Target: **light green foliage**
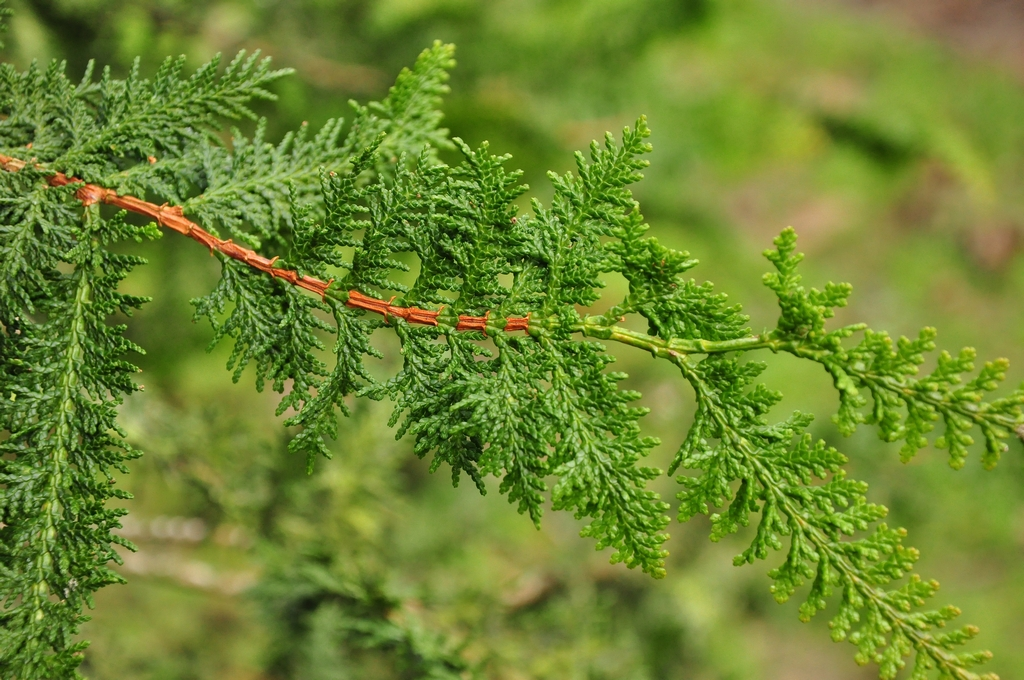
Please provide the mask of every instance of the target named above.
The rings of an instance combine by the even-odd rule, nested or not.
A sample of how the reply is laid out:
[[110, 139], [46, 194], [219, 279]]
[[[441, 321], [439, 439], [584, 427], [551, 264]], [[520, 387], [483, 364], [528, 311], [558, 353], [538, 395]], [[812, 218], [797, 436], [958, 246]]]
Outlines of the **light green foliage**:
[[[580, 533], [613, 550], [611, 560], [663, 577], [668, 504], [646, 485], [662, 471], [639, 464], [658, 441], [642, 435], [636, 391], [621, 390], [604, 343], [618, 342], [641, 348], [677, 367], [696, 395], [697, 413], [670, 472], [682, 469], [679, 519], [710, 512], [714, 541], [757, 519], [753, 543], [735, 562], [753, 562], [785, 547], [784, 562], [769, 572], [781, 602], [812, 581], [799, 615], [808, 620], [839, 592], [832, 637], [854, 642], [860, 663], [875, 662], [889, 679], [916, 653], [915, 677], [977, 678], [970, 669], [987, 655], [954, 651], [976, 631], [935, 632], [958, 614], [956, 608], [922, 609], [937, 587], [911, 573], [917, 552], [902, 545], [903, 532], [880, 523], [887, 510], [866, 500], [866, 485], [844, 478], [845, 456], [804, 432], [812, 417], [798, 413], [776, 424], [765, 417], [781, 395], [755, 382], [764, 364], [744, 361], [743, 352], [770, 348], [822, 363], [843, 396], [837, 422], [847, 434], [860, 422], [875, 422], [885, 440], [905, 439], [905, 457], [920, 447], [932, 421], [942, 416], [954, 463], [963, 463], [973, 424], [986, 436], [986, 463], [994, 463], [1006, 437], [1023, 422], [1023, 391], [987, 403], [981, 397], [1001, 380], [1004, 363], [993, 363], [962, 387], [953, 387], [971, 367], [971, 355], [942, 356], [930, 377], [914, 379], [934, 334], [896, 344], [857, 325], [828, 331], [825, 321], [851, 292], [845, 284], [808, 292], [799, 286], [794, 233], [785, 231], [768, 254], [777, 271], [765, 278], [783, 310], [776, 330], [754, 335], [737, 305], [685, 276], [697, 261], [646, 236], [647, 227], [628, 186], [641, 179], [649, 132], [645, 120], [576, 157], [576, 173], [552, 174], [553, 199], [520, 216], [514, 202], [525, 190], [503, 156], [454, 140], [463, 161], [445, 166], [434, 152], [449, 145], [437, 108], [452, 62], [451, 47], [439, 44], [425, 51], [380, 104], [356, 108], [351, 125], [332, 120], [311, 140], [304, 129], [273, 147], [259, 125], [251, 140], [236, 132], [229, 150], [210, 135], [218, 116], [249, 116], [248, 100], [269, 96], [265, 88], [278, 75], [263, 61], [239, 58], [220, 76], [214, 63], [183, 80], [180, 61], [167, 61], [156, 78], [69, 82], [60, 65], [19, 73], [5, 65], [0, 83], [3, 152], [24, 156], [26, 143], [41, 163], [116, 187], [155, 194], [306, 273], [334, 281], [322, 300], [226, 259], [218, 286], [194, 305], [215, 327], [215, 340], [234, 339], [229, 365], [237, 381], [252, 363], [257, 381], [285, 394], [277, 411], [301, 428], [291, 447], [312, 462], [336, 433], [335, 406], [347, 414], [346, 395], [394, 398], [393, 423], [436, 468], [447, 462], [456, 484], [465, 472], [483, 493], [491, 474], [512, 503], [539, 523], [545, 500], [587, 522]], [[83, 645], [72, 640], [91, 591], [118, 578], [107, 567], [119, 511], [101, 505], [118, 494], [109, 476], [135, 453], [118, 437], [113, 408], [134, 388], [123, 352], [135, 350], [106, 319], [144, 302], [115, 292], [117, 283], [137, 261], [107, 252], [106, 242], [151, 234], [76, 205], [70, 189], [46, 189], [43, 171], [31, 169], [3, 177], [3, 268], [15, 278], [0, 290], [2, 323], [3, 453], [1, 593], [5, 596], [0, 669], [17, 678], [72, 677]], [[462, 665], [444, 646], [386, 618], [392, 599], [312, 566], [294, 572], [280, 601], [299, 629], [327, 639], [317, 650], [352, 645], [390, 649], [420, 677], [452, 677]], [[439, 312], [437, 327], [369, 317], [347, 306], [350, 289]], [[387, 324], [402, 342], [403, 366], [395, 377], [379, 381], [362, 359], [376, 354], [369, 336]], [[600, 299], [603, 274], [625, 276], [630, 291], [603, 315], [580, 312]], [[486, 333], [456, 331], [459, 314], [487, 315]], [[504, 332], [507, 318], [530, 314], [526, 335]], [[335, 334], [333, 368], [322, 360], [324, 334]], [[419, 264], [411, 286], [395, 280], [414, 257]], [[647, 335], [616, 324], [632, 315], [647, 323]], [[851, 347], [843, 342], [863, 329], [864, 341]]]
[[[826, 332], [825, 320], [833, 315], [833, 308], [844, 306], [852, 288], [847, 284], [830, 284], [822, 291], [803, 289], [795, 269], [802, 256], [795, 253], [796, 232], [788, 228], [776, 241], [777, 250], [765, 253], [779, 271], [765, 276], [765, 284], [778, 295], [781, 312], [778, 327], [772, 334], [778, 348], [820, 363], [831, 374], [840, 396], [840, 410], [833, 419], [844, 434], [851, 434], [860, 422], [876, 423], [881, 439], [890, 442], [904, 440], [900, 455], [905, 462], [929, 443], [925, 435], [933, 429], [933, 422], [942, 418], [946, 433], [935, 441], [936, 446], [950, 449], [950, 465], [959, 470], [964, 464], [973, 439], [968, 432], [977, 427], [986, 440], [982, 461], [986, 468], [992, 468], [1008, 447], [1004, 440], [1015, 434], [1020, 422], [1020, 408], [1024, 401], [1024, 388], [1004, 398], [985, 403], [985, 394], [999, 388], [1009, 363], [1005, 358], [986, 363], [974, 378], [961, 385], [963, 374], [974, 371], [975, 350], [964, 347], [955, 358], [943, 350], [932, 373], [916, 378], [927, 353], [935, 351], [936, 330], [925, 327], [916, 339], [900, 338], [895, 344], [887, 334], [874, 332], [859, 323]], [[843, 340], [863, 330], [864, 338], [853, 347], [844, 347]], [[868, 415], [860, 411], [868, 402], [865, 392], [874, 404]]]

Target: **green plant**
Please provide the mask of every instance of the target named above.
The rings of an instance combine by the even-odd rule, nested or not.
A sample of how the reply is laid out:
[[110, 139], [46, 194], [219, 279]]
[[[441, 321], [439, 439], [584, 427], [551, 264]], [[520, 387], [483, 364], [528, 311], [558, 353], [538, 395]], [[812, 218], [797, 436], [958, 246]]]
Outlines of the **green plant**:
[[[1022, 434], [1024, 391], [986, 402], [1003, 377], [1006, 361], [989, 363], [971, 380], [973, 353], [941, 354], [932, 374], [914, 377], [934, 343], [934, 331], [896, 342], [859, 324], [827, 331], [826, 321], [851, 293], [845, 284], [807, 291], [800, 284], [794, 232], [786, 230], [766, 254], [776, 269], [764, 281], [778, 296], [781, 313], [776, 329], [752, 334], [738, 306], [684, 275], [697, 261], [644, 235], [647, 228], [627, 186], [639, 179], [649, 133], [644, 120], [577, 159], [577, 173], [551, 177], [555, 199], [520, 216], [514, 202], [525, 190], [502, 157], [448, 138], [437, 111], [453, 49], [438, 43], [401, 75], [385, 101], [355, 109], [349, 126], [333, 120], [313, 137], [303, 128], [274, 146], [264, 140], [262, 123], [250, 139], [236, 129], [228, 146], [215, 135], [221, 118], [252, 118], [249, 101], [270, 98], [267, 86], [285, 73], [241, 54], [221, 74], [215, 61], [186, 79], [180, 61], [168, 60], [151, 81], [134, 72], [124, 81], [88, 73], [76, 86], [58, 63], [21, 73], [2, 65], [0, 144], [3, 148], [0, 305], [3, 454], [0, 663], [4, 677], [72, 677], [86, 643], [73, 640], [92, 592], [121, 578], [106, 565], [127, 542], [112, 533], [124, 511], [105, 507], [118, 493], [112, 474], [136, 455], [116, 427], [116, 406], [137, 387], [124, 353], [136, 350], [107, 319], [146, 302], [117, 292], [118, 283], [140, 260], [107, 249], [118, 241], [156, 237], [156, 227], [132, 225], [123, 211], [138, 213], [201, 242], [220, 257], [224, 274], [214, 291], [195, 302], [197, 314], [235, 342], [229, 365], [237, 381], [248, 365], [283, 396], [279, 410], [299, 430], [290, 447], [313, 463], [326, 449], [347, 395], [394, 398], [398, 435], [412, 434], [416, 453], [477, 483], [494, 474], [511, 502], [539, 523], [550, 477], [552, 506], [589, 520], [581, 533], [614, 550], [611, 560], [663, 576], [668, 505], [645, 487], [660, 471], [637, 464], [657, 442], [641, 435], [635, 392], [620, 390], [602, 341], [645, 349], [678, 369], [697, 397], [697, 415], [668, 473], [680, 474], [679, 520], [710, 512], [715, 541], [758, 517], [754, 541], [735, 563], [752, 562], [789, 543], [784, 563], [770, 572], [780, 602], [811, 581], [799, 616], [810, 619], [837, 590], [841, 606], [832, 623], [833, 637], [856, 643], [859, 663], [878, 662], [882, 677], [894, 677], [912, 652], [918, 677], [937, 667], [940, 677], [969, 678], [987, 654], [955, 651], [976, 629], [935, 632], [958, 614], [956, 608], [921, 609], [937, 585], [911, 574], [917, 551], [902, 545], [903, 532], [880, 523], [886, 509], [866, 502], [866, 485], [844, 478], [842, 455], [804, 432], [811, 417], [800, 413], [774, 424], [765, 417], [781, 395], [754, 381], [765, 365], [741, 360], [743, 352], [766, 349], [820, 363], [833, 378], [841, 400], [835, 421], [844, 434], [872, 422], [886, 441], [902, 440], [904, 460], [927, 444], [926, 435], [941, 417], [953, 467], [963, 465], [974, 427], [985, 436], [984, 463], [993, 466], [1011, 434]], [[372, 588], [356, 589], [311, 572], [294, 577], [300, 586], [349, 610], [335, 629], [423, 661], [421, 675], [458, 673], [459, 661], [387, 619], [387, 598]], [[404, 366], [392, 379], [378, 382], [364, 364], [374, 331], [391, 328], [402, 343]], [[601, 315], [579, 313], [598, 302], [605, 273], [622, 274], [630, 293]], [[459, 165], [442, 165], [434, 150], [454, 148], [463, 155]], [[334, 335], [334, 366], [321, 361], [324, 334]], [[638, 317], [647, 321], [646, 334], [620, 324]]]

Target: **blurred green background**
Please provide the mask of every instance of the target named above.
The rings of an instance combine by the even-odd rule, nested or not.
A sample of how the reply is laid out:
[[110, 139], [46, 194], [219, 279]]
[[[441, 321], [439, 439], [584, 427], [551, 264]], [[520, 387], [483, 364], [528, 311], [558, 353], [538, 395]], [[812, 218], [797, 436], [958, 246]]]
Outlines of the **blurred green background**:
[[[278, 86], [279, 103], [263, 106], [274, 134], [347, 113], [347, 100], [381, 98], [398, 71], [435, 38], [457, 43], [459, 64], [445, 108], [448, 127], [474, 145], [485, 138], [525, 170], [535, 196], [549, 196], [543, 171], [570, 169], [572, 151], [646, 113], [654, 131], [652, 165], [636, 193], [657, 237], [702, 259], [696, 272], [745, 305], [755, 331], [772, 324], [776, 309], [759, 279], [767, 264], [759, 254], [786, 224], [800, 233], [807, 284], [851, 280], [856, 293], [838, 321], [862, 320], [898, 336], [935, 324], [943, 347], [977, 346], [982, 357], [1010, 356], [1012, 384], [1024, 377], [1024, 75], [1019, 58], [1024, 12], [1017, 3], [976, 0], [900, 0], [881, 13], [869, 3], [749, 0], [209, 0], [17, 0], [5, 54], [21, 67], [34, 59], [65, 58], [74, 75], [93, 57], [122, 75], [136, 54], [150, 73], [164, 55], [186, 53], [194, 66], [218, 52], [259, 48], [298, 73]], [[122, 415], [133, 441], [147, 452], [124, 482], [134, 494], [124, 532], [141, 547], [121, 568], [130, 584], [104, 589], [83, 635], [93, 641], [83, 670], [90, 679], [211, 679], [404, 677], [387, 656], [355, 652], [331, 643], [328, 609], [297, 596], [302, 570], [385, 584], [403, 600], [397, 615], [447, 637], [485, 677], [574, 679], [741, 678], [782, 680], [874, 677], [876, 669], [855, 666], [852, 646], [828, 641], [827, 611], [809, 625], [797, 622], [796, 604], [776, 605], [768, 593], [767, 564], [732, 568], [747, 534], [711, 545], [704, 520], [671, 526], [669, 577], [657, 582], [606, 561], [569, 516], [548, 514], [539, 532], [496, 492], [481, 498], [470, 484], [452, 490], [446, 473], [432, 474], [386, 426], [389, 404], [360, 404], [342, 426], [335, 456], [307, 479], [302, 461], [288, 455], [274, 395], [254, 392], [250, 375], [234, 386], [223, 369], [227, 348], [205, 353], [211, 330], [190, 322], [189, 298], [209, 291], [218, 274], [215, 262], [189, 241], [169, 236], [144, 251], [152, 261], [125, 284], [133, 291], [156, 297], [131, 323], [130, 335], [143, 346], [146, 391], [128, 401]], [[943, 582], [940, 600], [959, 604], [996, 656], [990, 668], [1005, 678], [1024, 677], [1024, 453], [1018, 441], [994, 472], [982, 472], [976, 458], [954, 473], [941, 451], [925, 450], [907, 466], [867, 428], [845, 441], [827, 419], [836, 402], [824, 371], [775, 356], [765, 380], [788, 395], [782, 407], [817, 411], [816, 432], [852, 456], [852, 470], [923, 552], [920, 573]], [[621, 351], [619, 366], [653, 409], [644, 426], [663, 441], [652, 462], [664, 468], [684, 434], [692, 398], [679, 378], [641, 354]], [[398, 362], [394, 346], [380, 333], [384, 374]], [[675, 482], [661, 478], [655, 488], [672, 500]]]

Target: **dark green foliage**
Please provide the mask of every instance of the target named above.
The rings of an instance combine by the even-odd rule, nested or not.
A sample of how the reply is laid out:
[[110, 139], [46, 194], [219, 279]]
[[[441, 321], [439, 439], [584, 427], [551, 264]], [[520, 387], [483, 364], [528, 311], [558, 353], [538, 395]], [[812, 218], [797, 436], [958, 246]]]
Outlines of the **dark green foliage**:
[[[254, 243], [264, 240], [282, 243], [288, 264], [307, 274], [332, 279], [329, 268], [345, 267], [352, 270], [344, 285], [371, 292], [371, 286], [392, 287], [387, 272], [405, 266], [393, 258], [396, 225], [385, 222], [395, 215], [411, 215], [416, 209], [415, 188], [408, 183], [409, 171], [402, 165], [380, 160], [382, 153], [403, 154], [409, 146], [445, 136], [436, 107], [452, 64], [452, 47], [438, 43], [421, 55], [412, 71], [404, 71], [384, 102], [357, 108], [355, 118], [344, 140], [338, 144], [343, 121], [329, 121], [315, 139], [307, 143], [304, 130], [275, 147], [263, 142], [261, 126], [252, 142], [235, 143], [232, 153], [216, 148], [202, 152], [206, 158], [222, 158], [217, 164], [204, 163], [204, 176], [217, 179], [196, 197], [183, 202], [186, 209], [214, 216], [242, 238]], [[361, 362], [363, 354], [374, 354], [367, 337], [380, 322], [360, 318], [339, 299], [316, 300], [231, 260], [224, 260], [224, 276], [216, 289], [196, 302], [196, 317], [208, 317], [216, 330], [214, 344], [226, 335], [237, 341], [229, 363], [236, 381], [250, 362], [255, 361], [258, 390], [269, 379], [275, 392], [290, 387], [277, 412], [299, 411], [287, 423], [305, 426], [290, 447], [307, 454], [309, 467], [317, 455], [329, 455], [322, 438], [336, 433], [335, 405], [344, 409], [343, 396], [373, 382]], [[368, 227], [349, 204], [370, 201], [380, 204], [370, 216], [384, 220], [357, 242], [350, 234]], [[334, 352], [338, 360], [331, 372], [314, 353], [323, 347], [315, 331], [337, 332]], [[323, 206], [332, 227], [328, 229], [311, 219], [305, 202], [315, 187], [323, 189]], [[351, 264], [342, 260], [333, 249], [360, 245]], [[385, 187], [379, 182], [364, 187], [367, 176], [394, 177], [393, 186]], [[327, 326], [315, 311], [332, 313], [336, 326]], [[422, 154], [420, 163], [427, 164], [430, 154]], [[227, 319], [219, 318], [230, 304]], [[333, 168], [330, 175], [323, 175], [324, 168]], [[367, 137], [368, 147], [358, 146]], [[290, 226], [294, 234], [280, 228]]]
[[[435, 204], [430, 206], [427, 228], [408, 228], [406, 235], [421, 264], [421, 271], [406, 300], [413, 304], [448, 304], [459, 314], [482, 315], [489, 311], [507, 316], [527, 313], [536, 299], [529, 294], [529, 271], [527, 264], [532, 253], [528, 230], [518, 223], [514, 202], [529, 188], [519, 183], [521, 171], [506, 172], [504, 164], [511, 157], [491, 155], [486, 141], [479, 150], [473, 150], [460, 139], [455, 139], [466, 161], [445, 174], [444, 183], [432, 177], [432, 186], [424, 188]], [[501, 275], [514, 275], [516, 283], [511, 291], [500, 283]], [[428, 176], [425, 169], [419, 175]]]
[[[17, 309], [18, 299], [6, 298], [0, 376], [4, 396], [0, 410], [0, 428], [9, 434], [0, 444], [0, 523], [0, 599], [0, 676], [15, 678], [67, 677], [80, 662], [86, 643], [74, 640], [83, 607], [91, 604], [94, 590], [123, 579], [107, 566], [110, 561], [120, 562], [112, 544], [131, 545], [111, 533], [125, 510], [106, 507], [107, 500], [129, 498], [114, 486], [113, 474], [128, 472], [124, 462], [138, 455], [124, 440], [116, 421], [116, 409], [124, 395], [139, 390], [130, 377], [138, 368], [121, 358], [126, 352], [142, 350], [121, 336], [126, 326], [108, 326], [105, 319], [116, 312], [129, 314], [146, 300], [118, 293], [116, 287], [132, 267], [145, 261], [105, 250], [108, 243], [129, 238], [154, 237], [154, 230], [127, 226], [120, 216], [104, 221], [92, 207], [80, 221], [61, 224], [72, 247], [60, 255], [60, 261], [73, 268], [68, 275], [45, 269], [46, 291], [32, 291], [32, 307]], [[68, 190], [61, 190], [49, 200], [68, 200]], [[5, 222], [18, 214], [5, 209]]]
[[0, 207], [3, 211], [3, 220], [0, 226], [0, 310], [5, 321], [12, 319], [24, 311], [34, 313], [38, 304], [52, 296], [54, 281], [53, 273], [64, 254], [73, 247], [75, 242], [67, 226], [79, 219], [80, 208], [70, 200], [47, 200], [56, 193], [43, 184], [43, 176], [31, 169], [27, 168], [21, 173], [4, 173], [0, 178], [0, 188], [4, 193]]
[[[343, 120], [329, 120], [312, 139], [305, 124], [296, 133], [288, 133], [277, 146], [264, 142], [265, 121], [261, 119], [251, 141], [235, 129], [230, 150], [221, 146], [203, 146], [196, 153], [193, 182], [201, 186], [201, 193], [187, 199], [191, 187], [182, 187], [181, 193], [161, 192], [162, 197], [179, 205], [203, 224], [224, 227], [232, 237], [259, 247], [264, 240], [271, 246], [281, 239], [280, 232], [284, 227], [292, 227], [291, 201], [305, 199], [318, 188], [316, 182], [318, 168], [339, 165], [347, 154], [338, 146], [343, 124]], [[155, 191], [158, 186], [147, 187]]]
[[[0, 268], [0, 323], [4, 329], [0, 355], [0, 428], [4, 433], [0, 473], [0, 676], [14, 678], [73, 677], [87, 643], [74, 638], [95, 589], [122, 579], [106, 565], [119, 559], [112, 545], [131, 545], [111, 533], [124, 511], [107, 505], [108, 500], [128, 498], [115, 484], [114, 473], [127, 471], [125, 462], [139, 454], [124, 443], [115, 413], [124, 396], [139, 389], [130, 377], [138, 370], [122, 356], [142, 349], [123, 338], [124, 325], [107, 325], [110, 315], [128, 314], [146, 300], [117, 292], [118, 283], [142, 260], [108, 251], [114, 242], [158, 236], [157, 228], [131, 226], [119, 215], [103, 216], [96, 205], [83, 209], [71, 188], [48, 188], [43, 172], [28, 167], [0, 178]], [[250, 116], [246, 101], [271, 96], [263, 88], [284, 72], [269, 70], [269, 62], [240, 56], [221, 74], [213, 62], [189, 78], [180, 77], [181, 60], [169, 60], [152, 82], [135, 73], [125, 81], [113, 80], [107, 71], [98, 83], [88, 75], [75, 86], [59, 63], [18, 74], [10, 64], [0, 65], [0, 142], [4, 152], [105, 182], [121, 168], [154, 153], [185, 157], [195, 145], [209, 146], [212, 127], [221, 116]]]
[[[443, 323], [437, 329], [396, 326], [406, 360], [398, 377], [370, 393], [396, 397], [395, 423], [405, 414], [398, 435], [413, 434], [417, 455], [434, 454], [432, 469], [448, 462], [456, 483], [464, 471], [484, 492], [483, 474], [503, 476], [500, 489], [539, 522], [545, 475], [559, 478], [552, 490], [553, 506], [593, 520], [582, 532], [617, 550], [611, 559], [663, 575], [665, 504], [643, 486], [661, 471], [635, 465], [658, 441], [640, 436], [637, 420], [646, 410], [627, 406], [640, 395], [618, 391], [614, 384], [625, 376], [603, 372], [611, 359], [596, 342], [577, 343], [566, 330], [581, 319], [572, 305], [596, 300], [597, 274], [610, 269], [601, 242], [634, 208], [625, 185], [638, 179], [636, 155], [647, 151], [643, 121], [638, 132], [629, 134], [623, 150], [609, 141], [606, 151], [594, 150], [591, 165], [578, 157], [581, 178], [557, 177], [555, 205], [549, 212], [537, 206], [537, 218], [516, 217], [511, 201], [522, 193], [517, 173], [507, 174], [502, 165], [508, 158], [491, 156], [486, 147], [475, 151], [459, 143], [466, 161], [455, 169], [433, 164], [422, 154], [406, 168], [400, 164], [390, 181], [361, 188], [351, 179], [370, 163], [372, 146], [358, 158], [352, 172], [334, 176], [328, 186], [326, 231], [340, 234], [362, 231], [362, 238], [337, 242], [355, 248], [349, 270], [336, 286], [368, 293], [378, 289], [408, 292], [406, 302], [447, 304], [457, 313], [492, 313], [497, 326], [505, 315], [530, 312], [532, 301], [562, 324], [539, 332], [538, 342], [500, 337], [496, 359], [472, 336]], [[420, 274], [411, 290], [390, 281], [390, 270], [406, 268], [393, 254], [413, 250], [421, 261]], [[500, 275], [510, 275], [511, 286], [502, 285]], [[495, 393], [505, 394], [504, 404], [495, 403]], [[362, 210], [368, 219], [355, 219]]]
[[186, 79], [181, 76], [185, 58], [168, 58], [152, 80], [141, 78], [137, 61], [127, 80], [112, 79], [108, 68], [98, 81], [93, 81], [91, 67], [77, 86], [66, 77], [63, 64], [53, 61], [45, 71], [34, 66], [22, 74], [9, 64], [0, 66], [0, 106], [6, 116], [0, 128], [0, 144], [8, 148], [31, 144], [32, 156], [54, 168], [105, 185], [112, 185], [111, 176], [124, 166], [146, 160], [150, 156], [179, 156], [193, 144], [205, 142], [222, 117], [236, 118], [253, 117], [248, 101], [274, 98], [265, 88], [288, 70], [270, 71], [269, 60], [240, 53], [221, 74], [217, 57]]
[[[519, 216], [520, 172], [505, 169], [508, 158], [449, 139], [438, 110], [453, 49], [438, 43], [424, 52], [379, 105], [357, 106], [350, 125], [334, 119], [311, 139], [304, 128], [275, 146], [265, 141], [262, 122], [250, 140], [237, 131], [229, 149], [210, 134], [220, 116], [249, 117], [246, 101], [269, 96], [265, 87], [282, 72], [241, 56], [221, 75], [213, 63], [182, 79], [180, 61], [167, 61], [156, 77], [70, 84], [61, 65], [0, 73], [0, 141], [6, 153], [37, 160], [125, 191], [152, 194], [282, 259], [279, 264], [333, 282], [321, 300], [227, 258], [219, 284], [194, 305], [214, 326], [214, 341], [234, 339], [229, 366], [236, 381], [252, 363], [259, 390], [267, 380], [283, 397], [278, 412], [300, 429], [290, 445], [312, 464], [336, 432], [335, 408], [347, 414], [346, 396], [392, 397], [398, 436], [411, 435], [415, 453], [451, 467], [455, 484], [465, 472], [483, 493], [490, 474], [520, 511], [539, 523], [548, 492], [552, 508], [570, 510], [613, 561], [663, 576], [668, 505], [646, 486], [662, 471], [639, 464], [658, 441], [642, 435], [636, 391], [620, 390], [604, 342], [637, 346], [674, 365], [694, 389], [698, 411], [669, 473], [682, 469], [679, 520], [710, 512], [713, 541], [737, 531], [757, 515], [752, 545], [735, 560], [738, 565], [787, 547], [783, 563], [769, 572], [781, 602], [812, 581], [799, 615], [807, 620], [839, 594], [832, 636], [858, 645], [858, 662], [878, 662], [883, 678], [892, 678], [914, 652], [917, 678], [938, 667], [941, 677], [976, 678], [969, 668], [985, 656], [952, 651], [975, 633], [971, 626], [943, 635], [933, 632], [957, 615], [955, 608], [920, 610], [937, 586], [911, 573], [917, 553], [902, 545], [903, 532], [880, 523], [887, 510], [866, 500], [866, 485], [844, 478], [844, 456], [804, 432], [812, 417], [798, 413], [777, 424], [765, 417], [782, 396], [755, 382], [764, 364], [744, 361], [739, 353], [765, 348], [820, 362], [831, 374], [842, 397], [837, 423], [847, 435], [861, 422], [877, 423], [884, 440], [905, 439], [904, 458], [923, 446], [932, 422], [942, 416], [954, 465], [963, 463], [975, 424], [986, 437], [985, 463], [993, 465], [1007, 437], [1024, 423], [1024, 391], [984, 403], [1003, 376], [1005, 362], [992, 363], [961, 387], [960, 375], [973, 369], [971, 352], [941, 356], [931, 376], [915, 378], [934, 333], [896, 343], [859, 325], [828, 331], [826, 321], [851, 293], [846, 284], [808, 291], [799, 285], [794, 233], [785, 231], [768, 254], [777, 271], [764, 278], [783, 310], [776, 329], [754, 336], [739, 308], [686, 275], [697, 261], [646, 236], [647, 226], [628, 187], [641, 178], [649, 133], [645, 120], [576, 157], [576, 172], [552, 176], [553, 200]], [[72, 639], [91, 591], [119, 578], [107, 568], [119, 511], [102, 505], [118, 494], [109, 477], [134, 453], [121, 442], [113, 414], [121, 395], [135, 390], [122, 354], [135, 349], [106, 318], [144, 302], [116, 293], [116, 284], [137, 261], [105, 251], [106, 243], [150, 234], [77, 204], [70, 189], [46, 188], [44, 171], [30, 167], [0, 179], [2, 358], [3, 491], [0, 498], [4, 608], [0, 658], [5, 677], [72, 677], [82, 645]], [[316, 565], [295, 569], [277, 602], [296, 635], [328, 638], [316, 648], [387, 650], [417, 677], [455, 677], [463, 665], [440, 645], [389, 618], [394, 601]], [[373, 318], [347, 305], [351, 290], [438, 313], [436, 326]], [[373, 331], [389, 325], [401, 343], [404, 364], [396, 376], [378, 381], [364, 363]], [[580, 313], [601, 298], [602, 276], [624, 275], [630, 291], [603, 316]], [[458, 330], [459, 314], [486, 317], [485, 332]], [[456, 146], [464, 159], [452, 167], [438, 161], [437, 148]], [[505, 332], [507, 318], [529, 315], [527, 334]], [[616, 324], [634, 313], [649, 327], [646, 335]], [[334, 366], [326, 364], [324, 336], [334, 334]], [[843, 344], [863, 330], [860, 345]]]
[[400, 602], [377, 581], [345, 577], [330, 567], [329, 560], [301, 558], [281, 573], [274, 576], [260, 588], [259, 596], [267, 605], [271, 619], [284, 629], [281, 637], [289, 643], [274, 651], [271, 669], [282, 676], [305, 678], [311, 680], [341, 680], [345, 678], [368, 677], [374, 667], [372, 658], [363, 658], [374, 652], [397, 670], [400, 677], [428, 680], [460, 680], [465, 677], [467, 665], [452, 644], [428, 630], [402, 610]]

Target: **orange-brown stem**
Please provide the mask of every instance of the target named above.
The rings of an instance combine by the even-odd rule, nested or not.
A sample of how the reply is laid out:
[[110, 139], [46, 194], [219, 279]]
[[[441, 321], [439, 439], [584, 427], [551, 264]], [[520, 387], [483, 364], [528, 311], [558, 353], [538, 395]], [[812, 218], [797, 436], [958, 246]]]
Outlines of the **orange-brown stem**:
[[[88, 183], [60, 172], [54, 172], [48, 176], [48, 183], [52, 186], [80, 185], [75, 194], [77, 199], [85, 206], [102, 203], [148, 217], [161, 226], [191, 238], [207, 247], [212, 255], [214, 251], [242, 262], [273, 277], [282, 279], [293, 285], [324, 297], [333, 281], [323, 281], [317, 278], [300, 274], [294, 270], [274, 267], [278, 258], [269, 259], [248, 248], [236, 244], [230, 239], [220, 239], [185, 217], [180, 206], [159, 205], [131, 196], [122, 196], [113, 190]], [[389, 302], [365, 295], [355, 290], [349, 290], [345, 302], [346, 306], [382, 314], [386, 320], [390, 317], [399, 317], [410, 323], [438, 326], [439, 311], [393, 305]], [[489, 313], [482, 317], [459, 315], [456, 327], [459, 331], [476, 330], [486, 332]], [[0, 154], [0, 167], [9, 172], [18, 172], [28, 165], [26, 161]], [[529, 320], [529, 316], [506, 318], [505, 331], [527, 330]]]

